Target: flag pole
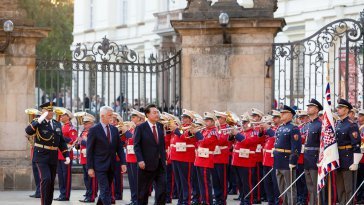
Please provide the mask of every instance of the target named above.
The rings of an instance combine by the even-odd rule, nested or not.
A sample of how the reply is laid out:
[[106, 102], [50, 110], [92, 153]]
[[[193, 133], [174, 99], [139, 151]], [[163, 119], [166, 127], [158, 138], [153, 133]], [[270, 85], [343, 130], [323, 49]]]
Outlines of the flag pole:
[[[332, 187], [331, 182], [332, 184], [331, 177], [331, 172], [329, 172], [328, 177], [328, 204], [331, 205], [332, 205], [332, 197], [331, 199], [332, 190], [331, 192]], [[327, 74], [326, 79], [328, 84], [330, 84], [330, 72], [329, 63], [329, 59], [328, 57], [327, 66]], [[331, 105], [330, 108], [331, 110]]]

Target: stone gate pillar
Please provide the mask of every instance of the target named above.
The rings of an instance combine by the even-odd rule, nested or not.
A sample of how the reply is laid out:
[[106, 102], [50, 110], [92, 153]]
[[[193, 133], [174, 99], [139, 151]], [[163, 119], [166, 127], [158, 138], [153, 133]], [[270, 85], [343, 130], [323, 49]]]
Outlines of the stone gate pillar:
[[0, 190], [27, 190], [32, 188], [33, 181], [30, 157], [30, 148], [26, 139], [24, 129], [27, 124], [28, 118], [24, 111], [27, 108], [35, 106], [35, 50], [37, 42], [47, 36], [49, 30], [41, 28], [36, 28], [32, 22], [26, 18], [26, 12], [19, 8], [18, 1], [10, 0], [4, 0], [0, 6], [0, 21], [1, 25], [0, 36], [0, 43], [5, 42], [5, 34], [2, 28], [4, 20], [11, 19], [14, 23], [14, 30], [12, 33], [12, 39], [9, 46], [5, 51], [0, 53], [0, 97], [1, 101], [0, 106]]
[[[284, 19], [277, 19], [273, 17], [277, 2], [273, 0], [265, 0], [254, 1], [254, 8], [244, 8], [238, 5], [235, 0], [220, 0], [212, 6], [207, 0], [191, 0], [188, 8], [184, 11], [182, 20], [171, 21], [172, 25], [182, 38], [182, 107], [200, 112], [214, 110], [230, 110], [240, 114], [252, 107], [268, 112], [271, 108], [272, 102], [272, 68], [267, 72], [266, 61], [272, 56], [272, 43], [277, 32], [281, 30], [285, 23]], [[230, 16], [230, 21], [226, 28], [226, 35], [231, 38], [231, 43], [223, 44], [223, 29], [219, 22], [218, 18], [221, 12], [225, 12]]]

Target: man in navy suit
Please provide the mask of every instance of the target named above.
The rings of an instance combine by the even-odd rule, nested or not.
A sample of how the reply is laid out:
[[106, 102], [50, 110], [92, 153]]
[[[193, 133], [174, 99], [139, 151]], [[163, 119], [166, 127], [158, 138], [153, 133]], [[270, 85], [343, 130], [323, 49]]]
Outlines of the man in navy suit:
[[124, 152], [121, 141], [119, 135], [118, 129], [110, 124], [111, 120], [113, 116], [113, 108], [106, 106], [100, 107], [100, 122], [94, 126], [89, 130], [87, 144], [87, 163], [88, 173], [90, 177], [97, 177], [100, 193], [97, 204], [111, 205], [111, 186], [114, 176], [114, 171], [116, 160], [116, 152], [121, 160], [122, 168], [122, 172], [126, 172], [126, 165]]
[[137, 205], [147, 205], [148, 201], [149, 189], [154, 181], [155, 191], [155, 205], [164, 205], [166, 197], [166, 155], [163, 124], [158, 123], [159, 117], [159, 112], [156, 105], [150, 104], [145, 109], [145, 114], [148, 120], [136, 127], [135, 131], [134, 148], [138, 163], [137, 176]]

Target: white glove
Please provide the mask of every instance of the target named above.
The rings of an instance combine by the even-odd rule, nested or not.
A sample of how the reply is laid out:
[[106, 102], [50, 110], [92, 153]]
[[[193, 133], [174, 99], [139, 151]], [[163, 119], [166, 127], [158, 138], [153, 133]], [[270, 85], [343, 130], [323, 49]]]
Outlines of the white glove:
[[289, 163], [289, 168], [292, 169], [296, 167], [296, 165], [290, 164]]
[[65, 164], [67, 165], [70, 164], [70, 158], [68, 157], [66, 157], [66, 159], [64, 163]]
[[363, 154], [359, 153], [354, 153], [353, 158], [353, 163], [349, 168], [349, 170], [354, 171], [358, 170], [358, 165], [361, 159]]
[[38, 123], [40, 123], [45, 119], [48, 114], [47, 110], [46, 112], [43, 113], [38, 119]]

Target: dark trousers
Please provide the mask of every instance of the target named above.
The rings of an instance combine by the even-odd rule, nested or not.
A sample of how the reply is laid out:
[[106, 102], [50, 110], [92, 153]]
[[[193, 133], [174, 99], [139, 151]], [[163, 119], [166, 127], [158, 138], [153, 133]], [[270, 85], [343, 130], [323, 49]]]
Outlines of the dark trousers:
[[[357, 189], [362, 182], [363, 182], [364, 178], [364, 163], [360, 163], [359, 166], [359, 168], [357, 172]], [[357, 197], [356, 197], [358, 202], [363, 202], [364, 200], [364, 185], [362, 185], [360, 189], [359, 189], [357, 193]]]
[[238, 176], [239, 181], [241, 185], [241, 205], [249, 205], [253, 204], [254, 199], [254, 195], [253, 193], [249, 193], [251, 194], [245, 198], [246, 195], [252, 190], [253, 186], [253, 179], [255, 175], [255, 168], [241, 167], [237, 167], [236, 165], [236, 172]]
[[[355, 172], [348, 170], [343, 170], [339, 169], [336, 173], [336, 184], [338, 196], [338, 201], [340, 205], [342, 204], [346, 204], [354, 193], [355, 181], [354, 182], [355, 176]], [[354, 204], [354, 200], [352, 200], [350, 204]]]
[[58, 167], [57, 169], [58, 179], [60, 194], [59, 198], [65, 199], [69, 199], [70, 197], [71, 188], [72, 176], [71, 172], [72, 164], [72, 159], [71, 161], [68, 165], [64, 164], [65, 160], [58, 160]]
[[[278, 186], [276, 177], [275, 170], [272, 170], [267, 177], [263, 180], [266, 195], [268, 203], [268, 205], [279, 205], [279, 198], [278, 198], [280, 194]], [[264, 176], [268, 174], [267, 173], [274, 167], [263, 166], [263, 172]]]
[[98, 186], [100, 190], [100, 192], [97, 204], [110, 205], [112, 200], [111, 197], [111, 188], [112, 182], [114, 178], [114, 172], [112, 168], [110, 166], [109, 170], [105, 171], [95, 171], [97, 180], [98, 182]]
[[[307, 203], [308, 190], [307, 189], [305, 176], [303, 175], [298, 179], [296, 183], [297, 191], [297, 202], [299, 202], [305, 204]], [[304, 167], [303, 164], [298, 164], [297, 167], [296, 171], [296, 175], [297, 177], [301, 175], [304, 171]]]
[[166, 200], [172, 200], [174, 192], [175, 192], [175, 179], [174, 172], [172, 166], [172, 164], [168, 164], [166, 167], [167, 186], [166, 189]]
[[212, 178], [214, 194], [216, 202], [220, 205], [224, 205], [226, 204], [227, 194], [227, 164], [214, 164], [214, 168], [212, 171]]
[[212, 205], [213, 203], [212, 192], [211, 173], [211, 168], [197, 167], [198, 173], [198, 181], [200, 193], [201, 203], [202, 204]]
[[174, 174], [175, 180], [177, 191], [178, 202], [176, 203], [180, 205], [182, 203], [183, 199], [183, 190], [181, 180], [179, 175], [178, 162], [176, 161], [172, 161], [172, 167]]
[[155, 203], [156, 205], [160, 205], [165, 204], [166, 194], [166, 172], [162, 164], [162, 163], [166, 163], [159, 160], [159, 164], [157, 169], [153, 171], [143, 170], [138, 167], [137, 170], [137, 204], [140, 205], [148, 205], [149, 190], [153, 183], [154, 183], [155, 187]]
[[83, 176], [84, 182], [86, 189], [85, 199], [90, 199], [88, 200], [94, 201], [97, 196], [97, 193], [98, 189], [97, 184], [96, 177], [92, 178], [88, 176], [88, 171], [86, 165], [82, 165], [83, 171]]
[[32, 167], [33, 175], [36, 187], [35, 194], [35, 196], [40, 197], [40, 181], [39, 172], [37, 166], [35, 162], [32, 162]]
[[[260, 181], [263, 176], [263, 167], [262, 162], [258, 162], [256, 165], [255, 172], [253, 179], [253, 187]], [[259, 201], [260, 203], [261, 199], [266, 199], [265, 190], [263, 184], [259, 184], [257, 188], [255, 189], [254, 194], [255, 199], [256, 199], [258, 203]]]
[[237, 179], [236, 181], [237, 177], [235, 171], [235, 170], [231, 164], [232, 158], [233, 157], [229, 156], [229, 163], [227, 168], [228, 180], [228, 192], [234, 192], [234, 194], [237, 190]]
[[137, 163], [127, 163], [127, 167], [128, 177], [129, 184], [131, 195], [131, 202], [136, 203], [137, 201], [137, 167]]
[[180, 195], [179, 204], [186, 205], [191, 201], [191, 196], [192, 188], [191, 179], [192, 165], [193, 167], [192, 162], [186, 162], [174, 161], [175, 165], [175, 171], [176, 179], [178, 176], [180, 187], [179, 192], [180, 190]]
[[199, 203], [200, 201], [200, 192], [198, 180], [198, 169], [197, 167], [193, 165], [192, 170], [192, 202], [195, 203]]
[[112, 192], [114, 200], [122, 200], [123, 196], [123, 179], [121, 171], [121, 165], [120, 161], [116, 161], [115, 164], [114, 178], [113, 185], [113, 189], [114, 191]]
[[44, 205], [50, 205], [52, 204], [54, 189], [54, 184], [57, 168], [57, 164], [56, 164], [36, 163], [38, 170], [40, 178], [40, 186], [41, 204]]

